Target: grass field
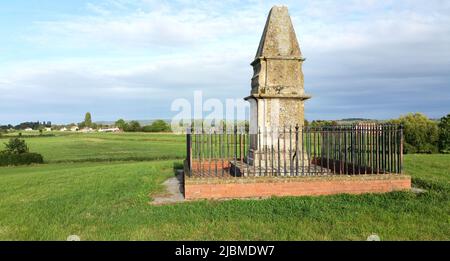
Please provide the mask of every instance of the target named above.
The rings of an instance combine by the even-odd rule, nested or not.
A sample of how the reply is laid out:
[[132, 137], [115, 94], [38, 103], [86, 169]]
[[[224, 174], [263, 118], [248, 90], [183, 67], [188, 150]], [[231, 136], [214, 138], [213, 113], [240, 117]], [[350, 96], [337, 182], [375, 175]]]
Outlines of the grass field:
[[67, 134], [50, 137], [26, 139], [31, 150], [43, 154], [47, 163], [43, 165], [0, 168], [0, 240], [64, 240], [71, 234], [79, 235], [84, 240], [364, 240], [372, 233], [377, 233], [384, 240], [450, 240], [450, 155], [405, 155], [405, 172], [412, 175], [416, 184], [427, 189], [427, 193], [417, 195], [409, 192], [397, 192], [378, 195], [338, 195], [334, 196], [273, 198], [265, 200], [200, 201], [174, 205], [154, 206], [148, 204], [154, 195], [164, 192], [163, 181], [174, 175], [174, 167], [178, 166], [184, 154], [184, 136], [139, 133], [135, 134]]
[[[80, 162], [119, 161], [137, 161], [150, 160], [173, 159], [180, 159], [184, 157], [185, 153], [185, 136], [181, 135], [163, 134], [129, 133], [88, 133], [90, 134], [57, 132], [56, 136], [52, 137], [44, 137], [24, 138], [29, 146], [30, 151], [40, 153], [44, 156], [44, 160], [49, 163], [74, 162]], [[0, 139], [6, 141], [6, 136], [5, 139]]]

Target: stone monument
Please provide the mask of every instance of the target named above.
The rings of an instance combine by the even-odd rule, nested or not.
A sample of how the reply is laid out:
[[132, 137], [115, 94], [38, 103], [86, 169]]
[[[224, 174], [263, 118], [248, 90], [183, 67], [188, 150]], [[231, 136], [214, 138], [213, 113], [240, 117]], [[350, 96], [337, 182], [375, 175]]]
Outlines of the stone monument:
[[[248, 198], [278, 196], [291, 196], [376, 193], [411, 189], [411, 177], [402, 174], [403, 144], [403, 133], [401, 128], [397, 129], [380, 125], [375, 134], [373, 128], [331, 128], [304, 129], [304, 102], [311, 97], [305, 94], [302, 67], [304, 61], [287, 8], [283, 6], [276, 6], [271, 9], [255, 59], [252, 64], [254, 71], [251, 94], [245, 99], [251, 103], [250, 136], [234, 127], [234, 135], [227, 134], [213, 138], [210, 133], [193, 135], [187, 134], [187, 159], [184, 164], [187, 175], [184, 180], [185, 199], [198, 199]], [[219, 159], [214, 155], [214, 151], [219, 152]], [[219, 141], [216, 147], [212, 140]], [[393, 140], [395, 149], [391, 150]], [[384, 139], [388, 136], [397, 138]]]
[[[283, 128], [294, 128], [299, 125], [300, 129], [304, 124], [304, 101], [312, 97], [305, 94], [304, 87], [304, 76], [302, 70], [302, 65], [305, 60], [302, 55], [293, 25], [286, 6], [274, 6], [270, 11], [258, 49], [255, 59], [251, 64], [254, 70], [254, 75], [251, 81], [251, 94], [246, 99], [250, 104], [250, 134], [262, 133], [266, 137], [262, 142], [258, 135], [254, 135], [250, 142], [250, 147], [249, 156], [247, 162], [252, 165], [257, 160], [258, 152], [262, 150], [264, 146], [271, 146], [271, 140], [277, 140]], [[275, 139], [271, 138], [267, 140], [267, 135], [276, 135]], [[287, 142], [285, 137], [281, 137], [282, 143]]]

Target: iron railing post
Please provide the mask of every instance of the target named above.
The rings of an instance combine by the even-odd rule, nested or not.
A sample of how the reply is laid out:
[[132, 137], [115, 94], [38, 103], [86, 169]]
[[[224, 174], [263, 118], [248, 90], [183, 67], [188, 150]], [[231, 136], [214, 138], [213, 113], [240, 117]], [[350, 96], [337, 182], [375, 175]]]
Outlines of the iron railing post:
[[187, 144], [187, 156], [186, 158], [188, 167], [187, 171], [188, 176], [191, 177], [192, 161], [192, 138], [191, 134], [192, 135], [189, 128], [188, 127], [186, 136]]
[[403, 134], [403, 125], [400, 125], [400, 172], [399, 172], [400, 174], [403, 173], [403, 143], [404, 139]]

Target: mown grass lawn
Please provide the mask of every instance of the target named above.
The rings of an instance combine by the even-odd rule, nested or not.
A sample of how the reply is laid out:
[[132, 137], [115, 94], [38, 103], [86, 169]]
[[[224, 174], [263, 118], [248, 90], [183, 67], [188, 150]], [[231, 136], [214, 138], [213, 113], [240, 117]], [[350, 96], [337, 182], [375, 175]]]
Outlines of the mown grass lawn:
[[405, 155], [405, 164], [404, 171], [413, 177], [413, 181], [419, 186], [434, 186], [438, 187], [445, 186], [450, 186], [450, 154], [415, 154], [411, 155]]
[[[43, 137], [24, 138], [32, 152], [37, 152], [43, 155], [46, 163], [79, 162], [122, 161], [138, 161], [183, 158], [185, 154], [185, 135], [161, 134], [137, 133], [91, 133], [87, 134], [79, 133], [74, 133], [54, 132], [56, 136]], [[6, 137], [0, 140], [0, 151], [3, 143], [7, 141]]]
[[[178, 159], [154, 161], [120, 161], [121, 157], [128, 158], [128, 154], [112, 155], [112, 162], [72, 162], [85, 157], [89, 160], [89, 152], [71, 153], [56, 153], [72, 141], [49, 144], [40, 138], [31, 138], [29, 146], [33, 148], [50, 148], [43, 154], [51, 155], [50, 150], [57, 150], [49, 164], [32, 166], [0, 168], [0, 240], [65, 240], [69, 235], [76, 234], [84, 240], [364, 240], [372, 233], [377, 233], [384, 240], [450, 240], [450, 172], [450, 155], [405, 155], [405, 171], [414, 176], [414, 181], [428, 189], [427, 193], [417, 195], [409, 192], [399, 192], [376, 195], [354, 196], [350, 195], [275, 198], [261, 200], [201, 201], [162, 206], [153, 206], [149, 204], [155, 194], [164, 193], [162, 182], [175, 174], [173, 168], [182, 162]], [[181, 143], [180, 151], [173, 154], [163, 146], [158, 148], [161, 155], [182, 155], [184, 147], [183, 138], [170, 136], [161, 144]], [[128, 150], [133, 152], [133, 147], [137, 146], [137, 158], [149, 151], [139, 151], [141, 134], [130, 135], [124, 134], [118, 139], [137, 141], [128, 143]], [[164, 136], [149, 135], [148, 147], [156, 146]], [[91, 137], [103, 138], [100, 133]], [[82, 136], [75, 139], [85, 139], [91, 136]], [[67, 162], [61, 163], [61, 158], [66, 158]], [[98, 149], [92, 144], [92, 149]], [[106, 147], [101, 150], [109, 151]]]

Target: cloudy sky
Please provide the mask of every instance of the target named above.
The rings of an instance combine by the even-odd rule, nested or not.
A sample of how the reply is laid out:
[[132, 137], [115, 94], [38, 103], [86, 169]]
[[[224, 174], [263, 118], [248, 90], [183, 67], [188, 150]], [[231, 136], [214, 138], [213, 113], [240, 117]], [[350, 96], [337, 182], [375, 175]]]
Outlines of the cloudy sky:
[[399, 0], [385, 1], [365, 0], [343, 1], [216, 1], [88, 0], [5, 0], [0, 2], [0, 124], [42, 120], [60, 123], [81, 122], [85, 112], [90, 110], [95, 120], [172, 118], [176, 113], [171, 111], [171, 102], [178, 98], [192, 99], [194, 90], [202, 90], [205, 96], [223, 99], [244, 97], [249, 94], [252, 71], [250, 64], [254, 57], [268, 12], [273, 4], [284, 4], [289, 7], [302, 51], [307, 60], [304, 66], [306, 92], [314, 96], [306, 105], [307, 119], [336, 119], [354, 117], [388, 119], [410, 112], [423, 112], [432, 117], [440, 117], [450, 112], [450, 0]]

